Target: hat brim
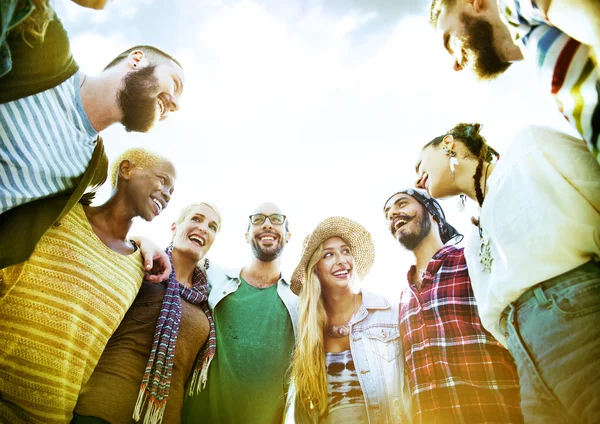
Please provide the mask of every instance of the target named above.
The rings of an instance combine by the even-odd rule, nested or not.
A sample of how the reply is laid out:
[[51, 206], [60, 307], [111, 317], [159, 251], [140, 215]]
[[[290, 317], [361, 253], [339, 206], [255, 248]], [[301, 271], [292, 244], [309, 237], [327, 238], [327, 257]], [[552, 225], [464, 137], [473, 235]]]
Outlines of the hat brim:
[[349, 246], [354, 259], [354, 268], [356, 273], [360, 279], [364, 279], [369, 272], [373, 264], [375, 256], [375, 247], [370, 234], [364, 227], [356, 222], [344, 217], [335, 216], [337, 217], [330, 217], [321, 222], [309, 236], [304, 240], [304, 246], [301, 258], [291, 277], [291, 290], [297, 295], [299, 295], [306, 280], [306, 269], [311, 257], [319, 246], [328, 239], [332, 237], [339, 237], [345, 241]]

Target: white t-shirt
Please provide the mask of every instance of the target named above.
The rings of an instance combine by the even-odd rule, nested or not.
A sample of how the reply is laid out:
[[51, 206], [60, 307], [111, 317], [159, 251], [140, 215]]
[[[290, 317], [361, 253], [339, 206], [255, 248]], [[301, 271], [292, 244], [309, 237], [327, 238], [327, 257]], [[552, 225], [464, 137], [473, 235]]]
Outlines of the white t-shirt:
[[497, 327], [502, 310], [532, 286], [573, 269], [593, 259], [600, 260], [600, 166], [582, 141], [546, 128], [533, 127], [521, 131], [498, 162], [487, 183], [488, 191], [481, 211], [480, 220], [484, 238], [489, 238], [492, 259], [491, 272], [483, 270], [479, 251], [481, 239], [476, 226], [467, 241], [465, 254], [482, 324], [505, 346], [506, 340]]

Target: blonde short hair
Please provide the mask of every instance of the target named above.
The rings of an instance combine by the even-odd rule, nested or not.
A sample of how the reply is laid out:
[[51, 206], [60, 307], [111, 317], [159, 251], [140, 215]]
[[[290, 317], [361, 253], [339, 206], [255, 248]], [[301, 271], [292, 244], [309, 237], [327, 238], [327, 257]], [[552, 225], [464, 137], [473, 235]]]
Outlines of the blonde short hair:
[[178, 224], [182, 223], [185, 219], [195, 207], [202, 206], [202, 205], [206, 206], [210, 208], [215, 212], [219, 219], [219, 224], [217, 232], [221, 230], [222, 224], [222, 219], [221, 214], [219, 208], [215, 205], [209, 202], [200, 202], [196, 203], [190, 204], [181, 209], [175, 223]]
[[112, 163], [110, 169], [111, 186], [114, 188], [116, 187], [120, 164], [125, 160], [129, 161], [132, 166], [138, 169], [144, 169], [151, 168], [159, 164], [166, 163], [172, 164], [170, 160], [163, 156], [149, 150], [142, 148], [131, 148], [121, 153]]

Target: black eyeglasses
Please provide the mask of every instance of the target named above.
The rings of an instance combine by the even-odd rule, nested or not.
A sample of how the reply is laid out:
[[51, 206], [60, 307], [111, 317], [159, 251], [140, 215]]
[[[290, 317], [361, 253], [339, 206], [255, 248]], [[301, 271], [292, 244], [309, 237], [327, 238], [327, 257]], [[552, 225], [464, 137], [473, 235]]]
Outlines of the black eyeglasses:
[[286, 217], [285, 215], [279, 214], [263, 215], [265, 214], [257, 213], [259, 214], [250, 215], [249, 217], [251, 224], [256, 225], [261, 225], [266, 221], [267, 217], [273, 225], [281, 225], [285, 223]]

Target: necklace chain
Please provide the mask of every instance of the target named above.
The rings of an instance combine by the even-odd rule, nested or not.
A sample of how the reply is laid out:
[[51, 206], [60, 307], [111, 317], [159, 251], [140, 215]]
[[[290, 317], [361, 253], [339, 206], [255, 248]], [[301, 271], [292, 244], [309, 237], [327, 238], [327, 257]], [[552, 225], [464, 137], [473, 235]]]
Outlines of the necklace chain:
[[352, 315], [350, 317], [347, 322], [340, 325], [331, 325], [328, 321], [326, 325], [327, 331], [327, 336], [334, 338], [340, 338], [349, 336], [350, 330], [349, 323], [356, 312], [356, 294], [354, 294], [354, 299]]

